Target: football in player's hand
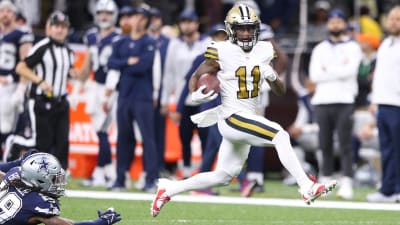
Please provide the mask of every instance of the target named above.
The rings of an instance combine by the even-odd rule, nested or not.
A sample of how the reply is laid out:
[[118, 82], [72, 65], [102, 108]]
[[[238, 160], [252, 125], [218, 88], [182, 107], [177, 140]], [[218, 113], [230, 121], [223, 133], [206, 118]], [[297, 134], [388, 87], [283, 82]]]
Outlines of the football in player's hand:
[[205, 85], [206, 87], [203, 91], [203, 93], [207, 93], [211, 90], [214, 90], [214, 93], [218, 93], [220, 90], [220, 82], [217, 77], [216, 74], [206, 73], [201, 75], [197, 83], [197, 88], [202, 87], [200, 86]]

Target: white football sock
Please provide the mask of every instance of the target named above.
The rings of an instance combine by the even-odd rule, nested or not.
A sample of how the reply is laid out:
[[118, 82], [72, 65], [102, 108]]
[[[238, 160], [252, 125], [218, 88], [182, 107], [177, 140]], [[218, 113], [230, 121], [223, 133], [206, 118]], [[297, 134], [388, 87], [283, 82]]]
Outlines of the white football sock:
[[166, 188], [166, 194], [171, 197], [185, 191], [206, 189], [212, 187], [226, 185], [230, 183], [232, 177], [225, 172], [221, 170], [217, 171], [200, 173], [194, 176], [184, 180], [174, 181], [170, 182]]
[[309, 179], [301, 165], [290, 143], [290, 139], [288, 133], [285, 131], [279, 131], [276, 135], [273, 140], [279, 158], [282, 164], [296, 180], [296, 181], [300, 188], [302, 193], [310, 188], [314, 183]]

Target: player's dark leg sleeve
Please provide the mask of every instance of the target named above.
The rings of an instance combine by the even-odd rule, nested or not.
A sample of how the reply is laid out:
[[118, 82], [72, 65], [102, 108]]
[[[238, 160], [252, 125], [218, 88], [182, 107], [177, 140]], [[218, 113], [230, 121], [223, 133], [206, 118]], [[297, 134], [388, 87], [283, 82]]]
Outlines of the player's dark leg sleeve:
[[111, 163], [111, 150], [109, 141], [108, 134], [107, 132], [99, 131], [97, 134], [99, 142], [99, 152], [98, 157], [97, 166], [102, 167], [103, 167], [106, 165]]
[[264, 147], [258, 147], [252, 146], [250, 151], [249, 154], [247, 162], [247, 172], [259, 172], [263, 173], [264, 171], [264, 158], [265, 152]]
[[211, 171], [214, 161], [219, 149], [219, 146], [222, 140], [222, 137], [218, 130], [218, 128], [216, 124], [209, 127], [208, 128], [208, 133], [206, 145], [202, 152], [202, 161], [200, 167], [200, 172], [204, 172]]
[[134, 156], [134, 152], [136, 144], [136, 141], [134, 133], [133, 124], [133, 118], [130, 109], [131, 105], [128, 103], [128, 99], [119, 101], [118, 100], [117, 117], [117, 126], [118, 130], [117, 141], [117, 156], [116, 160], [117, 172], [117, 177], [116, 184], [120, 186], [124, 186], [125, 180], [125, 174], [129, 169]]
[[193, 131], [195, 127], [195, 125], [190, 119], [190, 115], [191, 115], [195, 114], [192, 112], [196, 112], [197, 108], [198, 107], [185, 106], [183, 110], [181, 119], [179, 127], [179, 133], [182, 146], [183, 160], [184, 166], [191, 166], [191, 142], [193, 135]]

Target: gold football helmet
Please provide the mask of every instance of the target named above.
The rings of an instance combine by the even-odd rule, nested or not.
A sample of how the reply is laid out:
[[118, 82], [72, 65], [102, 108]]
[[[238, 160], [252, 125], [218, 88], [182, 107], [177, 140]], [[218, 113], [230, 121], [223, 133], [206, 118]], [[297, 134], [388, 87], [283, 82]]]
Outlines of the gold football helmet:
[[[226, 17], [225, 22], [226, 30], [228, 35], [231, 42], [239, 45], [246, 52], [250, 51], [257, 42], [260, 28], [260, 20], [255, 10], [247, 5], [245, 4], [237, 4], [230, 9]], [[244, 36], [238, 35], [238, 29], [250, 31], [250, 34]]]

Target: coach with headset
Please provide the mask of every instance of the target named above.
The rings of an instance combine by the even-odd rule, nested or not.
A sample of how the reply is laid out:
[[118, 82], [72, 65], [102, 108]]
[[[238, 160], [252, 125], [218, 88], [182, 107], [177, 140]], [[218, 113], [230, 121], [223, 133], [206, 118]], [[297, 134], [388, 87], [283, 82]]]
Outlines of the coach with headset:
[[65, 14], [59, 11], [55, 11], [50, 16], [47, 22], [47, 37], [35, 44], [30, 51], [25, 59], [18, 64], [16, 70], [18, 74], [32, 82], [30, 93], [29, 107], [30, 117], [32, 122], [33, 136], [36, 140], [36, 147], [42, 151], [52, 154], [57, 157], [64, 169], [68, 169], [69, 138], [69, 104], [66, 98], [67, 94], [67, 79], [69, 74], [76, 75], [76, 71], [72, 68], [74, 59], [72, 50], [68, 48], [65, 42], [70, 24], [69, 19]]

